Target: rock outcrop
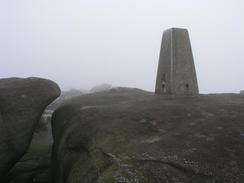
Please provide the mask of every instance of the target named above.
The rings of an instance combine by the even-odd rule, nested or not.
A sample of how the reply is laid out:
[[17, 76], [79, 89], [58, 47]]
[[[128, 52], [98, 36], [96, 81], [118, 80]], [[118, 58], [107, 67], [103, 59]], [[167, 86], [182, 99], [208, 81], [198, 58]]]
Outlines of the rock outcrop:
[[90, 93], [101, 92], [106, 91], [112, 89], [112, 85], [110, 84], [104, 84], [106, 83], [95, 86], [94, 87], [90, 89]]
[[45, 108], [56, 98], [60, 95], [60, 90], [56, 83], [49, 80], [38, 78], [28, 78], [24, 79], [18, 78], [7, 78], [0, 80], [0, 180], [4, 179], [3, 178], [12, 167], [24, 154], [27, 150], [30, 144], [34, 130]]
[[184, 183], [205, 183], [209, 182], [222, 183], [237, 183], [244, 182], [244, 95], [232, 94], [204, 95], [194, 96], [156, 96], [151, 93], [135, 89], [113, 89], [106, 92], [85, 95], [71, 100], [55, 111], [52, 120], [52, 124], [54, 141], [52, 159], [53, 176], [56, 183], [97, 183], [119, 183], [123, 182], [134, 183], [161, 183], [165, 182]]

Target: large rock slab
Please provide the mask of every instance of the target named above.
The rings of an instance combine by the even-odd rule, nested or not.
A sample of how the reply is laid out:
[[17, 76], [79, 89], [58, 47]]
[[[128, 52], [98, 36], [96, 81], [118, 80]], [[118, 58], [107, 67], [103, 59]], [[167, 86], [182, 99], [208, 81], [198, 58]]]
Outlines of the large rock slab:
[[15, 163], [21, 158], [28, 148], [31, 141], [34, 130], [45, 108], [56, 98], [60, 95], [60, 90], [56, 83], [49, 80], [38, 78], [29, 78], [25, 79], [17, 78], [8, 78], [0, 80], [0, 146], [0, 181]]
[[71, 100], [54, 112], [52, 123], [54, 140], [52, 160], [53, 177], [56, 183], [111, 183], [119, 183], [123, 182], [134, 183], [161, 183], [165, 182], [180, 183], [231, 183], [237, 183], [244, 182], [244, 96], [237, 94], [202, 95], [196, 96], [156, 96], [151, 93], [135, 89], [113, 89], [107, 92], [85, 95]]

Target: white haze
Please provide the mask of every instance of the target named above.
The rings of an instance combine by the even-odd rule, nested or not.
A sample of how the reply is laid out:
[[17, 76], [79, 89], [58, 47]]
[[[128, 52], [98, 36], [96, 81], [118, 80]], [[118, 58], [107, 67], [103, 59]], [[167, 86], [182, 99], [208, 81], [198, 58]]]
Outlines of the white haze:
[[62, 89], [77, 88], [88, 89], [95, 85], [102, 83], [109, 83], [115, 86], [122, 86], [135, 87], [152, 91], [154, 90], [161, 40], [163, 30], [173, 27], [181, 27], [189, 30], [193, 51], [199, 86], [201, 93], [227, 92], [238, 92], [244, 88], [244, 9], [244, 0], [206, 0], [202, 1], [188, 0], [79, 0], [0, 0], [0, 77], [24, 77], [35, 76], [48, 78], [57, 82]]

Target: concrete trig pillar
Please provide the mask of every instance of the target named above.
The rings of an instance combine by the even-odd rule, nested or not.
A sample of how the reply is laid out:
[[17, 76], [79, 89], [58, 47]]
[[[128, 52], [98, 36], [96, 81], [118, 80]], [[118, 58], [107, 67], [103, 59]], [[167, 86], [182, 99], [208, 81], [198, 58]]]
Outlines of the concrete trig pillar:
[[160, 54], [158, 68], [156, 84], [155, 91], [156, 94], [199, 94], [197, 80], [192, 51], [189, 37], [187, 29], [173, 28], [164, 31], [162, 41]]

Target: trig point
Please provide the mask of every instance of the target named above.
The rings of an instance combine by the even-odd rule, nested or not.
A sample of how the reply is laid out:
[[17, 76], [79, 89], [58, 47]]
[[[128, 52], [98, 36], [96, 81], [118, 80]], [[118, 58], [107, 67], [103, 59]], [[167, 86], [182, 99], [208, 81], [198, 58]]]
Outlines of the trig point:
[[187, 29], [176, 28], [172, 28], [164, 31], [162, 41], [160, 54], [158, 68], [156, 84], [155, 93], [158, 94], [199, 94], [197, 80], [192, 51], [189, 37]]

